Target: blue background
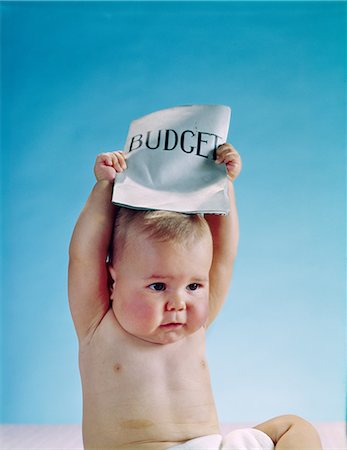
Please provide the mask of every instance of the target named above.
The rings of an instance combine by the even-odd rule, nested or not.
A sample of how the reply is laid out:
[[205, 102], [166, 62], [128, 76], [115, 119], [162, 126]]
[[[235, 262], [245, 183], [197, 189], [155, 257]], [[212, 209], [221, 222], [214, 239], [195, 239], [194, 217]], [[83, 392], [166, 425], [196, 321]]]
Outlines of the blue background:
[[20, 3], [1, 3], [2, 17], [2, 259], [3, 291], [2, 314], [2, 421], [9, 423], [72, 423], [81, 421], [81, 396], [76, 338], [67, 303], [67, 251], [73, 226], [94, 182], [92, 170], [96, 153], [123, 148], [130, 120], [158, 109], [184, 104], [206, 103], [231, 105], [233, 111], [229, 139], [242, 154], [244, 169], [236, 185], [241, 229], [240, 249], [227, 305], [208, 333], [208, 352], [214, 391], [221, 422], [261, 421], [279, 414], [292, 413], [314, 420], [344, 420], [345, 242], [345, 108], [345, 4], [338, 2], [178, 2]]

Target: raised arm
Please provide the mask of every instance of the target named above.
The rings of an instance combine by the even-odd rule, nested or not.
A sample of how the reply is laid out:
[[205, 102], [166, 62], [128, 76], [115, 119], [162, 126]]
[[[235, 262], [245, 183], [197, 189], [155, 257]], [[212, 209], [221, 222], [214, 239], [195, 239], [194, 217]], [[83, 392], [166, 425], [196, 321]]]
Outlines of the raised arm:
[[79, 339], [92, 335], [94, 331], [110, 307], [108, 283], [107, 256], [112, 233], [115, 213], [115, 207], [111, 202], [113, 183], [116, 172], [120, 172], [126, 167], [124, 158], [120, 152], [100, 154], [97, 158], [94, 169], [97, 181], [79, 217], [73, 232], [69, 249], [69, 262], [68, 281], [69, 303], [72, 316]]
[[229, 144], [224, 144], [217, 149], [217, 163], [222, 163], [226, 164], [228, 175], [230, 207], [230, 213], [226, 216], [209, 214], [205, 216], [210, 228], [213, 240], [213, 258], [210, 273], [210, 287], [209, 318], [207, 324], [208, 327], [218, 314], [225, 300], [231, 280], [234, 262], [237, 252], [239, 236], [239, 227], [234, 188], [232, 183], [240, 173], [242, 164], [241, 159], [237, 151]]

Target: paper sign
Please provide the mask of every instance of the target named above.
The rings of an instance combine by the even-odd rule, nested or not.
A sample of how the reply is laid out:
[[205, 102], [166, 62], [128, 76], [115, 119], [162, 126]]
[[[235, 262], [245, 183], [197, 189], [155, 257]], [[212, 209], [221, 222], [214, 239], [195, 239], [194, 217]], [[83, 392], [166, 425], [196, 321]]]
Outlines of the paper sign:
[[171, 108], [155, 112], [133, 121], [130, 126], [124, 150], [128, 169], [116, 176], [112, 200], [115, 204], [132, 208], [141, 209], [167, 210], [188, 213], [204, 213], [227, 214], [229, 210], [227, 175], [225, 165], [215, 165], [215, 152], [218, 146], [227, 140], [231, 111], [229, 107], [220, 105], [191, 105]]

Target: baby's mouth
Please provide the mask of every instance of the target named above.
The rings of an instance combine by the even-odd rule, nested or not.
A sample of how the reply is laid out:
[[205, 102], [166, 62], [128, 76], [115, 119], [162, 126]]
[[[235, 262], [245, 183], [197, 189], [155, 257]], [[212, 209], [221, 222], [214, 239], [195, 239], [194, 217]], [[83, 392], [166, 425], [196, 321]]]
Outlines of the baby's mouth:
[[171, 323], [162, 324], [161, 327], [166, 328], [178, 328], [182, 326], [184, 326], [184, 324], [183, 323], [173, 322], [169, 322]]

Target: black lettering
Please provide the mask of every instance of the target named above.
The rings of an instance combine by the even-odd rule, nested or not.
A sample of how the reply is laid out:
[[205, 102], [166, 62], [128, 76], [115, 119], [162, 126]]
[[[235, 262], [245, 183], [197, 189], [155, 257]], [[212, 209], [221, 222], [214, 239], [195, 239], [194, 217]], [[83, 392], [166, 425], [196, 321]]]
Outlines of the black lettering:
[[208, 158], [208, 155], [201, 154], [200, 152], [201, 148], [201, 144], [202, 142], [207, 144], [208, 142], [207, 140], [203, 140], [202, 137], [203, 134], [212, 136], [210, 135], [212, 134], [205, 132], [200, 132], [199, 130], [198, 134], [197, 149], [197, 155], [202, 156], [200, 157]]
[[147, 134], [146, 141], [146, 145], [148, 149], [153, 149], [153, 150], [158, 148], [160, 144], [160, 142], [161, 130], [158, 131], [158, 136], [157, 143], [156, 147], [150, 147], [149, 143], [151, 131], [148, 131]]
[[215, 134], [213, 134], [211, 135], [215, 137], [214, 149], [213, 154], [213, 160], [216, 160], [216, 151], [219, 145], [218, 143], [218, 139], [222, 140], [222, 137], [219, 136]]
[[[164, 150], [172, 150], [176, 147], [178, 140], [178, 136], [175, 130], [171, 129], [167, 129], [165, 133], [165, 142], [163, 151]], [[174, 137], [175, 139], [173, 147], [169, 148], [168, 146], [169, 142], [169, 133], [172, 132], [174, 133]]]
[[137, 139], [138, 137], [137, 142], [139, 142], [139, 143], [138, 147], [134, 148], [136, 149], [140, 148], [142, 145], [143, 144], [142, 139], [142, 134], [140, 134], [135, 136], [134, 136], [131, 141], [129, 152], [130, 152], [134, 149], [133, 147], [134, 141], [135, 143], [136, 137]]
[[180, 143], [181, 149], [186, 153], [192, 153], [195, 148], [191, 146], [189, 151], [184, 148], [184, 144], [185, 134], [187, 133], [191, 133], [192, 136], [195, 136], [195, 133], [190, 130], [186, 130], [184, 131], [183, 131], [181, 136]]

